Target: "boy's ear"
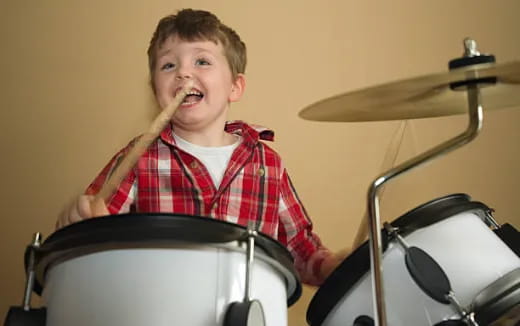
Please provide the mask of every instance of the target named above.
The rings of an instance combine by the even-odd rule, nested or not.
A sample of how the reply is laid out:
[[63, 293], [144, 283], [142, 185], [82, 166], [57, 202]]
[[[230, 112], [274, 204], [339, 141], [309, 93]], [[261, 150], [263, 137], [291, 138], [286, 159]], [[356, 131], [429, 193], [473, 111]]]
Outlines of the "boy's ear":
[[234, 81], [232, 85], [230, 94], [228, 98], [229, 102], [235, 102], [239, 100], [242, 96], [244, 92], [246, 84], [245, 75], [243, 74], [238, 74]]

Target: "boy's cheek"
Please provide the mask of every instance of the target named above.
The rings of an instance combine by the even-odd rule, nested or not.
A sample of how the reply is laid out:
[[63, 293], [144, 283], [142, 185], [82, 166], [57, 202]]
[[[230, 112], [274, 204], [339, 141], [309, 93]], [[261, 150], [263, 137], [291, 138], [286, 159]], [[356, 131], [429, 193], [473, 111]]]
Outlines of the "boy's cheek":
[[165, 108], [171, 99], [171, 97], [169, 94], [169, 92], [159, 85], [156, 84], [154, 95], [157, 101], [161, 108]]

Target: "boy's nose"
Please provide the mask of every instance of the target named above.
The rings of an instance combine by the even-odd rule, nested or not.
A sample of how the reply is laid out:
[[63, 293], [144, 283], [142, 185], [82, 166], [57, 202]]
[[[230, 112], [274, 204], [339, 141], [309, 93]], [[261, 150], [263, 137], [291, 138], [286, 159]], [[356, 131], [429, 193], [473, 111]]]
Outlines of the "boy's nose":
[[180, 80], [184, 79], [188, 79], [192, 77], [191, 70], [190, 72], [189, 68], [184, 67], [180, 67], [177, 72], [176, 79]]
[[187, 79], [191, 78], [191, 74], [177, 74], [176, 79], [180, 80]]

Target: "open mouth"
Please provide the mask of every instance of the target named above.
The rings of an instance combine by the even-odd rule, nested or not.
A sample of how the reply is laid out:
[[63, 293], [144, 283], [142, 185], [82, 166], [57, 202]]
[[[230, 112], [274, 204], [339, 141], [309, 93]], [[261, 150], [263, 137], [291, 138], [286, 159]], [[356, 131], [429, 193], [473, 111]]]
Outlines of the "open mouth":
[[192, 89], [192, 90], [188, 92], [184, 99], [182, 103], [183, 106], [188, 106], [193, 105], [199, 102], [203, 99], [204, 95], [204, 94], [196, 89]]

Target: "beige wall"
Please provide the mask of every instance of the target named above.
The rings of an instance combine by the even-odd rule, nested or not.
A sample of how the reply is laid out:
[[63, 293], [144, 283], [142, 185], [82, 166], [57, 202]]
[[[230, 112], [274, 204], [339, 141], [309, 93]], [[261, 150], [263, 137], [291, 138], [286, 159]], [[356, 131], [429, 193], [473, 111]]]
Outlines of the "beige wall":
[[[520, 2], [516, 0], [370, 1], [209, 1], [137, 1], [1, 0], [0, 5], [0, 72], [1, 186], [0, 313], [2, 320], [8, 306], [20, 303], [23, 284], [22, 253], [33, 232], [40, 231], [47, 235], [52, 232], [55, 216], [65, 202], [82, 190], [114, 152], [147, 126], [157, 112], [147, 85], [146, 46], [158, 19], [180, 8], [193, 7], [211, 10], [240, 33], [249, 48], [248, 85], [244, 101], [232, 107], [230, 116], [270, 127], [277, 131], [276, 147], [282, 154], [297, 188], [324, 242], [335, 250], [350, 245], [365, 208], [365, 195], [368, 184], [378, 173], [390, 139], [400, 122], [346, 123], [320, 123], [301, 120], [297, 115], [304, 106], [328, 96], [385, 82], [446, 70], [448, 60], [461, 54], [461, 40], [467, 36], [475, 37], [483, 51], [495, 53], [500, 63], [520, 58], [520, 45], [518, 39]], [[476, 141], [444, 158], [399, 179], [388, 186], [382, 205], [383, 218], [392, 219], [423, 202], [449, 193], [464, 192], [495, 208], [497, 220], [520, 226], [517, 201], [520, 159], [519, 138], [520, 109], [486, 112], [483, 132]], [[399, 156], [403, 160], [436, 144], [461, 131], [466, 122], [463, 116], [410, 121]], [[302, 298], [290, 311], [291, 325], [303, 325], [305, 312], [314, 290], [307, 288]]]

